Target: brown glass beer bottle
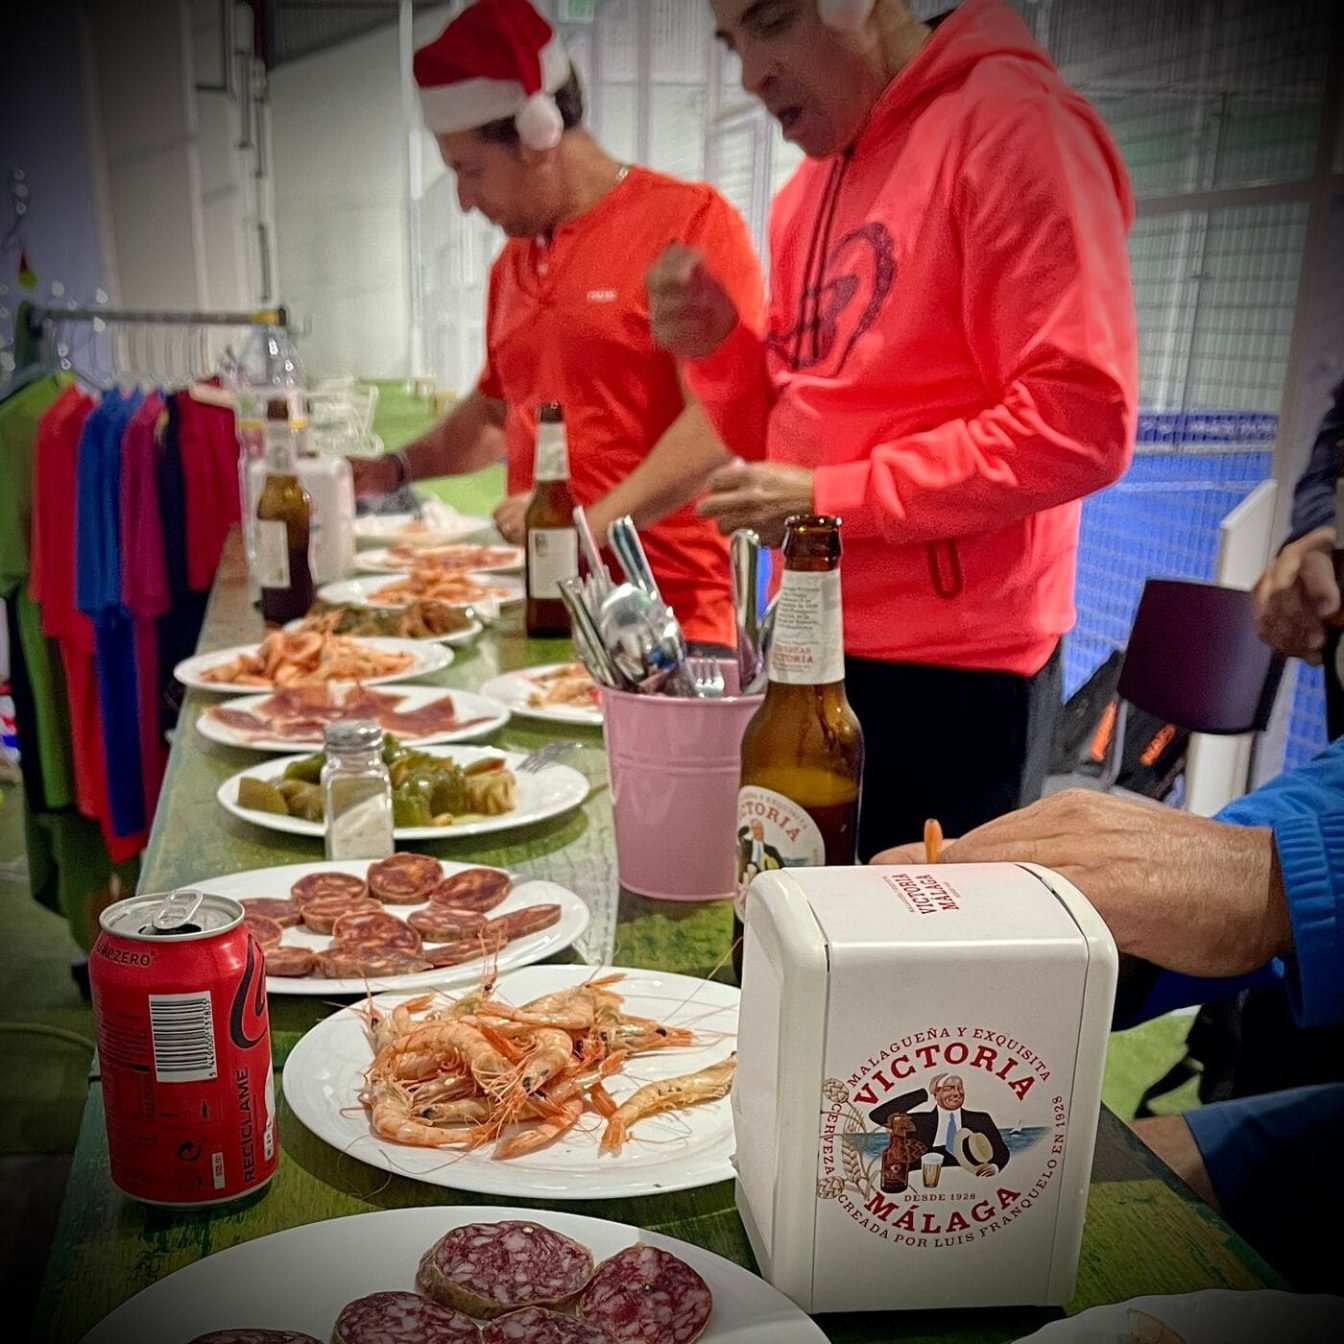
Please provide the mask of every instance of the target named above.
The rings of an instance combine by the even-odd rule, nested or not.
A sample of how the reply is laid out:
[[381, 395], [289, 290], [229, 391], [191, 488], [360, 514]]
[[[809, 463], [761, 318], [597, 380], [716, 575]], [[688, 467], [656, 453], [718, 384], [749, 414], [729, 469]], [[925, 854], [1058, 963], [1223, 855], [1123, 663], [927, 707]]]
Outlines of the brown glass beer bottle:
[[855, 861], [863, 755], [863, 732], [845, 694], [840, 579], [840, 519], [823, 516], [793, 516], [786, 522], [785, 567], [778, 595], [765, 698], [746, 729], [742, 743], [737, 832], [738, 882], [734, 923], [733, 965], [740, 982], [746, 889], [758, 873], [781, 867], [850, 865]]
[[569, 467], [566, 433], [561, 406], [553, 401], [540, 404], [537, 417], [533, 494], [525, 515], [526, 579], [526, 629], [529, 637], [562, 637], [570, 634], [570, 621], [566, 607], [559, 596], [559, 580], [578, 575], [578, 540], [573, 518], [574, 503], [569, 484]]
[[268, 402], [265, 445], [266, 471], [263, 488], [257, 503], [257, 578], [261, 593], [261, 612], [266, 622], [281, 625], [306, 615], [314, 600], [314, 586], [310, 565], [311, 503], [296, 474], [294, 445], [287, 400], [277, 397]]

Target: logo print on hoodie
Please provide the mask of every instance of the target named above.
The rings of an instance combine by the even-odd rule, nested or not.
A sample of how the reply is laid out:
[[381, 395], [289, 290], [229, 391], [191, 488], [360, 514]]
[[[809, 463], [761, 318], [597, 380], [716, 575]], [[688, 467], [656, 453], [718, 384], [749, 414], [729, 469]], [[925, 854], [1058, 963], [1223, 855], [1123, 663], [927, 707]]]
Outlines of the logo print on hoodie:
[[891, 233], [882, 221], [872, 221], [843, 235], [825, 258], [815, 279], [806, 279], [796, 326], [785, 332], [771, 334], [770, 347], [796, 369], [810, 370], [824, 377], [838, 377], [858, 341], [877, 321], [894, 285], [897, 270]]

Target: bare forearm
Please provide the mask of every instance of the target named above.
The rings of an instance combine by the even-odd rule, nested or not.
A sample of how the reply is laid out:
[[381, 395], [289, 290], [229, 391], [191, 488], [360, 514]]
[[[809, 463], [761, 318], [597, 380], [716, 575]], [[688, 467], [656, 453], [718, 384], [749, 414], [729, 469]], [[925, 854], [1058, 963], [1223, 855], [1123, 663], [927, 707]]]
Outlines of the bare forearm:
[[461, 401], [450, 414], [403, 450], [412, 480], [470, 472], [498, 462], [505, 454], [503, 405], [474, 391]]
[[588, 507], [589, 522], [596, 536], [603, 538], [612, 520], [630, 514], [637, 526], [647, 526], [679, 508], [700, 493], [709, 474], [728, 460], [729, 454], [715, 434], [699, 404], [692, 401], [667, 430], [644, 461], [604, 497]]

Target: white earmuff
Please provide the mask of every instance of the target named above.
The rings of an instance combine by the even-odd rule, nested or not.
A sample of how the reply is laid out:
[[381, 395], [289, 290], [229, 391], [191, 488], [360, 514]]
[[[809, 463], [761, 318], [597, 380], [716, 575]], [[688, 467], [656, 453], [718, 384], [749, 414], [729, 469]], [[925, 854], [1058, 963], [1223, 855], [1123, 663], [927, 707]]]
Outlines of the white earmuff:
[[818, 10], [823, 23], [830, 28], [841, 31], [852, 31], [857, 29], [870, 17], [875, 5], [875, 0], [817, 0]]

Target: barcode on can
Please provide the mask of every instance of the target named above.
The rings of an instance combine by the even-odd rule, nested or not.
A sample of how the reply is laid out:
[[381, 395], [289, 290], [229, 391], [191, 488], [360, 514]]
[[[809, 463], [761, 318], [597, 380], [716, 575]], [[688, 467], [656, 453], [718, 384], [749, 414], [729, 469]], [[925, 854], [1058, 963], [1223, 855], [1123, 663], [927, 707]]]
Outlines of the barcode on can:
[[160, 1082], [186, 1082], [212, 1080], [218, 1077], [211, 997], [208, 990], [194, 993], [149, 996], [151, 1029], [156, 1080]]

